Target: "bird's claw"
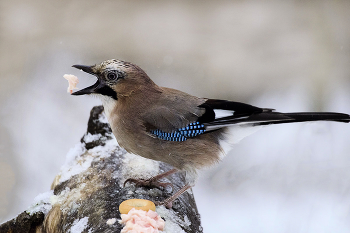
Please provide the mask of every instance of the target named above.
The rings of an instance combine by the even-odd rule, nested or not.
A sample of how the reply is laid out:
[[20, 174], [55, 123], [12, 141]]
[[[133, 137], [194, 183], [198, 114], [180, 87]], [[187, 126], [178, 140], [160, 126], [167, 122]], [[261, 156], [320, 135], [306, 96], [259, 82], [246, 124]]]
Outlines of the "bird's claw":
[[158, 206], [164, 205], [167, 209], [171, 209], [173, 205], [172, 201], [167, 201], [167, 199], [163, 201], [154, 201], [154, 203], [157, 207]]

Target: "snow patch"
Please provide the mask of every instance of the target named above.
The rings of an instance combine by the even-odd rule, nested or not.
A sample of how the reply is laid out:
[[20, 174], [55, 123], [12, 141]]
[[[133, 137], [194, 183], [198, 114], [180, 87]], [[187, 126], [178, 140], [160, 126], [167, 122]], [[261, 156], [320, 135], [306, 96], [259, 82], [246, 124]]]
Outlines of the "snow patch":
[[80, 207], [80, 203], [76, 200], [80, 200], [83, 194], [82, 195], [82, 191], [85, 187], [86, 185], [87, 184], [83, 183], [73, 189], [66, 187], [59, 195], [55, 195], [50, 198], [51, 204], [52, 206], [56, 204], [58, 204], [61, 206], [61, 210], [64, 212], [69, 211], [74, 211]]
[[78, 164], [78, 160], [77, 157], [80, 156], [86, 152], [86, 149], [85, 149], [83, 144], [76, 144], [74, 148], [70, 149], [68, 153], [67, 152], [66, 160], [65, 164], [61, 167], [61, 171], [59, 174], [60, 176], [59, 183], [61, 183], [69, 179], [74, 175], [78, 174], [83, 171], [87, 169], [91, 163], [92, 159], [93, 158], [86, 158], [85, 162], [81, 163], [79, 162]]
[[[72, 176], [76, 175], [86, 170], [90, 167], [92, 162], [101, 158], [105, 158], [110, 156], [114, 151], [118, 149], [118, 144], [114, 136], [111, 134], [112, 138], [106, 141], [104, 146], [98, 146], [91, 149], [87, 151], [82, 143], [78, 144], [67, 153], [66, 160], [65, 164], [61, 167], [59, 183], [69, 180]], [[91, 142], [100, 138], [101, 134], [94, 135], [88, 134], [84, 137], [87, 142]]]
[[99, 120], [101, 123], [105, 123], [109, 124], [108, 120], [105, 114], [104, 113], [104, 112], [99, 115]]
[[114, 218], [110, 218], [112, 219], [108, 219], [106, 223], [109, 225], [113, 225], [116, 221], [118, 219]]
[[156, 209], [156, 211], [161, 217], [165, 219], [165, 227], [163, 232], [166, 233], [186, 233], [180, 226], [185, 227], [183, 228], [188, 228], [191, 224], [187, 216], [184, 217], [184, 220], [182, 220], [176, 215], [175, 211], [171, 209], [167, 209], [166, 207], [162, 206], [158, 206]]
[[125, 179], [132, 178], [145, 179], [150, 178], [159, 174], [159, 162], [149, 159], [144, 158], [140, 156], [128, 153], [124, 157], [123, 161], [124, 165], [122, 167], [122, 174]]
[[88, 143], [99, 140], [102, 136], [101, 134], [95, 134], [93, 135], [89, 133], [88, 132], [85, 136], [84, 134], [84, 142], [87, 143]]
[[97, 146], [89, 150], [89, 152], [95, 155], [96, 157], [96, 154], [99, 158], [104, 158], [109, 157], [112, 153], [118, 149], [118, 144], [113, 134], [110, 134], [110, 135], [112, 138], [108, 140], [105, 141], [105, 145], [103, 146]]
[[52, 207], [50, 199], [53, 195], [53, 190], [50, 190], [50, 191], [43, 193], [40, 194], [34, 198], [34, 202], [33, 203], [28, 209], [26, 212], [31, 215], [32, 215], [37, 212], [42, 212], [46, 215], [51, 209]]
[[70, 192], [70, 188], [66, 187], [59, 195], [54, 195], [50, 197], [50, 202], [53, 207], [56, 204], [60, 204], [60, 205], [65, 201], [66, 197], [66, 195]]
[[84, 231], [87, 226], [88, 221], [88, 217], [84, 217], [84, 218], [77, 220], [74, 221], [72, 227], [70, 228], [70, 232], [73, 233], [80, 233]]
[[184, 216], [184, 221], [187, 226], [190, 226], [191, 225], [191, 221], [189, 219], [187, 215]]

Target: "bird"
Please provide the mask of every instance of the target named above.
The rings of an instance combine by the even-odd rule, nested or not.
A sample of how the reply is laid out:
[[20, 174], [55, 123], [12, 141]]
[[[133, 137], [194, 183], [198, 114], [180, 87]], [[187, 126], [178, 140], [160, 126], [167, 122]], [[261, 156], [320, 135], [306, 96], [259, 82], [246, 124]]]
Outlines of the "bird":
[[286, 113], [278, 112], [271, 108], [261, 108], [245, 103], [223, 100], [197, 97], [175, 89], [158, 86], [151, 79], [140, 67], [132, 63], [115, 59], [111, 59], [91, 66], [83, 65], [73, 65], [73, 67], [97, 77], [96, 83], [90, 86], [72, 93], [72, 95], [96, 95], [102, 102], [107, 119], [118, 144], [128, 152], [150, 159], [164, 162], [171, 165], [173, 169], [143, 181], [132, 179], [126, 180], [147, 185], [166, 185], [157, 181], [176, 172], [185, 172], [186, 184], [173, 195], [158, 204], [171, 208], [173, 201], [188, 189], [194, 186], [197, 179], [199, 170], [217, 163], [226, 155], [233, 145], [245, 137], [255, 132], [265, 125], [313, 121], [330, 121], [350, 123], [350, 116], [344, 113], [328, 112], [300, 112]]

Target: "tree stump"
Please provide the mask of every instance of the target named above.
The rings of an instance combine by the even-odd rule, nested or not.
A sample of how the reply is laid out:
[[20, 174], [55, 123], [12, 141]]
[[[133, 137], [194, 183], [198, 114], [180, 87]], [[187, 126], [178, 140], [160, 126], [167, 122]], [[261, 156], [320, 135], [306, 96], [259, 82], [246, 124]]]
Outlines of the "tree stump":
[[[65, 164], [61, 167], [61, 172], [55, 177], [51, 190], [36, 197], [32, 206], [14, 219], [0, 225], [0, 233], [20, 232], [25, 233], [55, 233], [72, 232], [76, 233], [109, 232], [120, 232], [123, 227], [116, 221], [107, 221], [120, 219], [119, 206], [122, 201], [129, 199], [147, 199], [153, 201], [161, 201], [172, 195], [172, 190], [155, 188], [137, 187], [133, 185], [123, 186], [124, 181], [129, 178], [148, 178], [173, 168], [164, 163], [146, 159], [139, 156], [130, 154], [118, 146], [103, 112], [103, 106], [97, 106], [91, 110], [87, 133], [82, 137], [81, 142], [68, 152]], [[182, 232], [192, 233], [203, 232], [200, 222], [200, 218], [191, 189], [179, 197], [173, 204], [173, 209], [167, 209], [163, 206], [157, 206], [156, 211], [165, 221], [165, 232], [171, 233]], [[184, 185], [184, 174], [177, 173], [163, 180], [167, 182], [171, 182], [174, 186], [175, 191]]]

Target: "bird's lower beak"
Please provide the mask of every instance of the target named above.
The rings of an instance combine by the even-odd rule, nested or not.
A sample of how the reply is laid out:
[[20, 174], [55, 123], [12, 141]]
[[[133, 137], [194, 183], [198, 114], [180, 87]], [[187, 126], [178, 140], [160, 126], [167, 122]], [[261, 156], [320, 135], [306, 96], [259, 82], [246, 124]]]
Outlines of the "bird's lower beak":
[[72, 95], [83, 95], [88, 94], [99, 93], [99, 90], [103, 88], [105, 85], [98, 80], [97, 81], [94, 85], [90, 86], [78, 91], [72, 93]]
[[[96, 83], [93, 85], [85, 88], [81, 90], [77, 91], [71, 94], [74, 95], [82, 95], [89, 94], [98, 93], [98, 90], [104, 87], [104, 83], [102, 83], [98, 77], [96, 78], [98, 78]], [[77, 65], [73, 65], [72, 67], [79, 69], [85, 72], [96, 76], [95, 72], [93, 70], [93, 66]]]

